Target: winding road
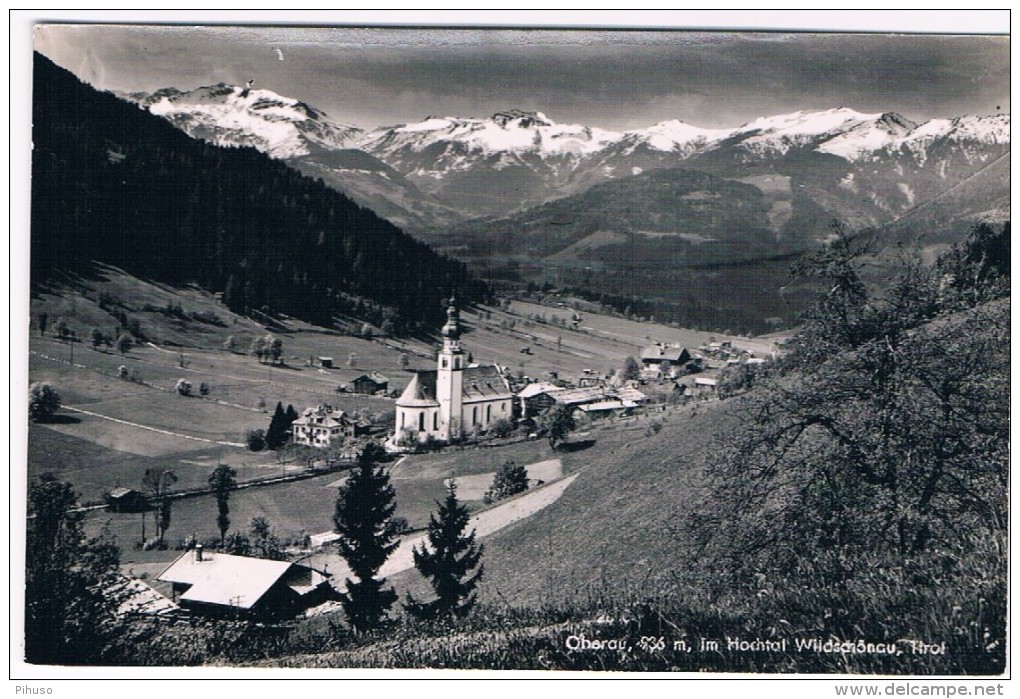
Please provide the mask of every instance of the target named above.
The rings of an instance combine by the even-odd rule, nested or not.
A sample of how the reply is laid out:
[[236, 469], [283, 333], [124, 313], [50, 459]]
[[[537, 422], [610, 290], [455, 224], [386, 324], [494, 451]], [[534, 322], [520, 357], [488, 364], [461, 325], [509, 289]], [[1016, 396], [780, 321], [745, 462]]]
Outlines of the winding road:
[[[526, 493], [475, 515], [469, 521], [468, 530], [474, 529], [478, 538], [483, 538], [536, 513], [558, 500], [579, 474], [574, 474], [567, 477]], [[427, 541], [424, 533], [402, 538], [399, 545], [379, 571], [380, 577], [388, 577], [414, 567], [413, 549]], [[352, 575], [346, 562], [331, 548], [328, 553], [316, 553], [301, 562], [333, 575], [334, 587], [341, 588], [342, 582]]]

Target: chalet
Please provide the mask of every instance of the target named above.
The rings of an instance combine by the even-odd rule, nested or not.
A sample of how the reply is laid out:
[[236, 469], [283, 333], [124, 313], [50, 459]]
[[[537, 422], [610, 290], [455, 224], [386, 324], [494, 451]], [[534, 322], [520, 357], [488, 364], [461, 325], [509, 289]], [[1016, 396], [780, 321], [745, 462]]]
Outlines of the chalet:
[[356, 422], [342, 410], [336, 410], [327, 405], [321, 405], [315, 408], [308, 408], [292, 424], [292, 441], [296, 444], [321, 448], [327, 448], [337, 441], [341, 442], [355, 437], [357, 429]]
[[613, 390], [613, 395], [623, 402], [625, 408], [629, 408], [636, 407], [645, 403], [648, 401], [648, 397], [638, 389], [632, 386], [623, 386]]
[[388, 391], [388, 378], [376, 372], [362, 375], [352, 380], [351, 383], [354, 393], [372, 395], [379, 393], [384, 393]]
[[320, 367], [326, 369], [333, 368], [333, 357], [321, 356], [317, 358]]
[[328, 580], [329, 575], [304, 565], [283, 561], [276, 561], [219, 553], [204, 552], [200, 544], [192, 551], [185, 552], [157, 577], [159, 581], [172, 583], [172, 601], [178, 603], [181, 608], [203, 615], [264, 621], [292, 618], [311, 607], [332, 599], [335, 594]]
[[525, 387], [518, 395], [524, 405], [524, 417], [532, 417], [554, 406], [568, 406], [576, 408], [586, 413], [616, 411], [634, 408], [647, 401], [647, 396], [632, 386], [607, 387], [598, 385], [578, 388], [561, 388], [546, 384], [534, 383]]
[[582, 375], [578, 380], [578, 386], [583, 388], [586, 387], [601, 386], [605, 384], [606, 382], [605, 378], [591, 369], [584, 369]]
[[142, 512], [148, 510], [148, 503], [144, 494], [134, 490], [122, 487], [117, 487], [105, 494], [105, 497], [109, 511], [114, 512]]
[[521, 416], [526, 418], [538, 415], [556, 402], [548, 394], [561, 390], [560, 386], [547, 382], [534, 382], [523, 387], [516, 395], [521, 406]]
[[684, 365], [692, 359], [692, 355], [686, 348], [674, 345], [670, 346], [660, 343], [642, 349], [640, 357], [644, 369], [656, 369], [661, 373], [667, 373], [670, 369]]
[[469, 367], [460, 340], [459, 312], [452, 298], [447, 312], [448, 319], [442, 330], [443, 346], [438, 355], [436, 370], [416, 371], [411, 381], [396, 402], [395, 439], [401, 439], [410, 434], [421, 443], [431, 438], [440, 442], [454, 442], [475, 431], [484, 431], [496, 421], [512, 417], [513, 393], [501, 368], [494, 365]]
[[697, 395], [713, 395], [717, 392], [718, 386], [718, 380], [714, 378], [706, 377], [703, 376], [694, 378], [694, 390]]

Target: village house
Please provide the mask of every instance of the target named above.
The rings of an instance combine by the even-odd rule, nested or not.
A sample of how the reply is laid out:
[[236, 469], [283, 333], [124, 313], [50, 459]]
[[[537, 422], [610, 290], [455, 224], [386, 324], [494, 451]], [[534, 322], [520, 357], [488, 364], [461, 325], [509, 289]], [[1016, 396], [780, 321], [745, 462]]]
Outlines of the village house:
[[516, 394], [521, 408], [520, 416], [525, 418], [537, 415], [555, 403], [549, 394], [561, 390], [560, 386], [549, 382], [537, 381], [526, 385]]
[[355, 421], [343, 411], [326, 405], [321, 405], [314, 408], [309, 408], [304, 411], [301, 416], [292, 423], [292, 441], [296, 444], [320, 448], [327, 448], [337, 441], [341, 442], [355, 437], [357, 426]]
[[200, 544], [194, 550], [185, 552], [155, 579], [172, 584], [172, 601], [189, 611], [210, 616], [267, 621], [292, 618], [309, 608], [332, 599], [336, 595], [328, 581], [329, 575], [302, 564], [203, 551]]
[[354, 393], [370, 395], [388, 392], [388, 378], [377, 372], [372, 372], [355, 378], [350, 383], [353, 388]]
[[667, 345], [660, 342], [642, 349], [640, 357], [643, 367], [648, 368], [657, 368], [662, 373], [672, 367], [680, 367], [692, 359], [692, 355], [686, 348], [675, 345]]
[[523, 417], [533, 417], [555, 406], [570, 406], [588, 414], [621, 411], [637, 407], [647, 401], [647, 396], [632, 386], [609, 387], [598, 385], [575, 388], [564, 388], [546, 383], [533, 383], [523, 388], [517, 395], [523, 405]]
[[718, 380], [715, 378], [702, 376], [694, 378], [694, 388], [695, 394], [700, 396], [715, 395], [718, 389]]
[[475, 431], [486, 431], [496, 420], [511, 419], [513, 394], [502, 370], [497, 366], [468, 366], [460, 341], [459, 311], [451, 298], [446, 325], [442, 328], [443, 346], [438, 356], [436, 370], [417, 371], [396, 403], [395, 440], [410, 435], [419, 442], [424, 442], [431, 438], [440, 442], [454, 442]]

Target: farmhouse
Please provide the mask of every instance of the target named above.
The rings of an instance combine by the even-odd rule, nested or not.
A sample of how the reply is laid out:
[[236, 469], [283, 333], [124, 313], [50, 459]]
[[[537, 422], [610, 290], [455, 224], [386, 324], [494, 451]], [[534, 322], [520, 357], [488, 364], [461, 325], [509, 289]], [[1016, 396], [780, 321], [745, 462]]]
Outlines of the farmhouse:
[[292, 423], [292, 437], [295, 444], [324, 448], [328, 447], [337, 440], [342, 442], [346, 439], [354, 438], [356, 430], [356, 422], [342, 410], [336, 410], [327, 405], [321, 405], [315, 408], [309, 408], [304, 411], [301, 416]]
[[452, 298], [447, 311], [448, 319], [442, 330], [443, 346], [438, 356], [436, 370], [418, 371], [396, 402], [395, 438], [411, 434], [421, 443], [431, 438], [443, 442], [455, 441], [472, 432], [485, 430], [499, 419], [511, 419], [513, 394], [499, 366], [467, 366], [465, 354], [460, 344], [459, 312]]
[[385, 393], [388, 389], [388, 378], [376, 372], [372, 372], [369, 374], [364, 374], [352, 380], [351, 384], [355, 393], [371, 395], [381, 392]]
[[532, 417], [554, 406], [568, 406], [577, 408], [587, 413], [608, 412], [633, 408], [647, 401], [647, 396], [632, 386], [611, 387], [599, 386], [590, 386], [578, 388], [562, 388], [548, 384], [534, 383], [527, 386], [517, 394], [524, 406], [524, 417]]
[[661, 371], [670, 367], [679, 367], [692, 359], [690, 352], [685, 348], [677, 346], [671, 346], [660, 343], [643, 348], [640, 355], [642, 363], [645, 368], [657, 368]]
[[210, 616], [241, 618], [263, 621], [292, 618], [306, 609], [331, 599], [334, 593], [328, 581], [328, 575], [305, 565], [218, 553], [204, 552], [200, 544], [192, 551], [185, 552], [156, 578], [172, 584], [172, 600], [185, 609]]
[[534, 416], [556, 403], [549, 394], [561, 390], [560, 386], [547, 382], [534, 382], [528, 384], [517, 393], [517, 397], [522, 408], [522, 417]]

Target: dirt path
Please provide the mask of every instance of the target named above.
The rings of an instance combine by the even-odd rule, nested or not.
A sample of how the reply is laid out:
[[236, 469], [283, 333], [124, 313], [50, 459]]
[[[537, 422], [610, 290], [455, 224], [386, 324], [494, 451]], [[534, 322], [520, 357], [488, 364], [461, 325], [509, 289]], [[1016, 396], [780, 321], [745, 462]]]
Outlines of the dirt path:
[[231, 442], [214, 440], [206, 438], [196, 437], [127, 421], [103, 415], [93, 412], [65, 405], [63, 409], [122, 424], [127, 426], [150, 431], [171, 436], [200, 442], [240, 448], [246, 448], [245, 444]]
[[[555, 502], [575, 480], [579, 474], [575, 474], [536, 490], [531, 491], [514, 499], [473, 516], [468, 525], [468, 530], [474, 529], [478, 538], [490, 535], [514, 523], [534, 514]], [[401, 540], [400, 544], [380, 570], [379, 576], [388, 577], [413, 567], [413, 549], [426, 541], [426, 534], [417, 534]], [[333, 575], [334, 586], [339, 588], [343, 586], [343, 582], [351, 573], [344, 560], [331, 549], [330, 552], [315, 554], [304, 562], [320, 570], [325, 570]]]

